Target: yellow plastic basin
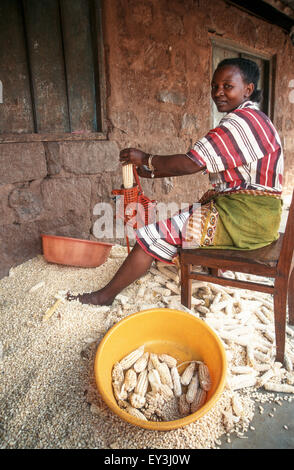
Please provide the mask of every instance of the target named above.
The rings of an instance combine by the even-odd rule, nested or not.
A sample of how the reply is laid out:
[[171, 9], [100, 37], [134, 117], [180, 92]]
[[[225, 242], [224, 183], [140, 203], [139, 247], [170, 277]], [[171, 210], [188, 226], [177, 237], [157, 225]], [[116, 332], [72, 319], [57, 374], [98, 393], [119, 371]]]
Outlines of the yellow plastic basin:
[[[103, 399], [112, 411], [126, 421], [134, 425], [149, 429], [165, 431], [181, 427], [197, 420], [210, 410], [219, 398], [224, 388], [227, 368], [226, 353], [220, 340], [213, 330], [203, 321], [190, 314], [183, 311], [164, 308], [146, 310], [132, 314], [117, 323], [109, 330], [100, 343], [96, 354], [94, 367], [95, 377], [98, 389]], [[157, 353], [168, 353], [177, 359], [179, 364], [185, 361], [194, 360], [202, 360], [207, 364], [212, 378], [212, 386], [208, 394], [206, 403], [195, 413], [174, 421], [158, 422], [144, 421], [132, 416], [118, 406], [114, 397], [112, 389], [111, 371], [114, 363], [144, 343], [146, 351]], [[187, 364], [178, 369], [180, 373], [184, 370]]]

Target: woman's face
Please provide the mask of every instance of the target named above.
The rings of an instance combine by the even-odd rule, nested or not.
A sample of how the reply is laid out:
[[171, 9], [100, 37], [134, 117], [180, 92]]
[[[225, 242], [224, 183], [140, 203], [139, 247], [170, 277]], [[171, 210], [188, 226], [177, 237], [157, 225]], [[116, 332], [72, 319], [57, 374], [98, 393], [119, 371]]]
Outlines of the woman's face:
[[249, 99], [254, 89], [254, 83], [249, 84], [245, 83], [238, 67], [228, 65], [216, 70], [213, 76], [211, 87], [211, 96], [216, 105], [219, 112], [228, 113], [236, 108], [245, 101]]

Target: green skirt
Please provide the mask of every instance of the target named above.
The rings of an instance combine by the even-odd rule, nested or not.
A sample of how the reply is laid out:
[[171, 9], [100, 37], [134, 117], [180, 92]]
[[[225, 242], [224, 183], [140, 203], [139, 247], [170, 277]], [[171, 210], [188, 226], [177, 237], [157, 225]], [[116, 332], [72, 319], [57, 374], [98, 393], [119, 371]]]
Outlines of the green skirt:
[[282, 206], [282, 200], [278, 198], [271, 196], [240, 194], [236, 193], [231, 195], [219, 195], [214, 202], [219, 215], [213, 245], [218, 248], [241, 249], [255, 249], [260, 248], [269, 244], [276, 240], [279, 236], [278, 232], [281, 220]]
[[268, 245], [277, 239], [279, 235], [278, 232], [280, 224], [282, 209], [282, 201], [279, 196], [273, 195], [247, 194], [243, 192], [236, 192], [228, 194], [217, 194], [207, 203], [201, 204], [201, 213], [196, 211], [188, 219], [185, 231], [185, 246], [188, 248], [202, 248], [235, 249], [242, 250], [257, 249]]

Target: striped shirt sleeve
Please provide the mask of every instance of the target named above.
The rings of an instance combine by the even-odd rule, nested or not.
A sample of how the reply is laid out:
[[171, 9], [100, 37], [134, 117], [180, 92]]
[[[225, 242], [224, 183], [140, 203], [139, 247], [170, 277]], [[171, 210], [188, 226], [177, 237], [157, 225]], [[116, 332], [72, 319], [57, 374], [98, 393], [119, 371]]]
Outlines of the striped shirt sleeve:
[[281, 146], [275, 130], [269, 118], [261, 111], [248, 108], [237, 110], [226, 115], [220, 122], [219, 126], [211, 130], [202, 138], [195, 143], [194, 146], [186, 155], [201, 166], [206, 166], [208, 173], [216, 173], [252, 163], [277, 150]]

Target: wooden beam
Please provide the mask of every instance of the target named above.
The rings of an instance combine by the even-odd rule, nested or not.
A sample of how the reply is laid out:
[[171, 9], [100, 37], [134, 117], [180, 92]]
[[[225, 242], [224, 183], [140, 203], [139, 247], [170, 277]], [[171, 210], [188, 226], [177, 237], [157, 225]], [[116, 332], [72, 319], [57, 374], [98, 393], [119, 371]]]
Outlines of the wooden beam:
[[196, 273], [191, 272], [188, 277], [191, 279], [208, 282], [230, 287], [239, 288], [257, 291], [272, 294], [274, 294], [275, 287], [265, 284], [246, 281], [238, 280], [222, 277], [216, 277], [208, 274]]
[[290, 33], [291, 29], [294, 25], [294, 20], [290, 17], [281, 12], [267, 3], [261, 0], [226, 0], [226, 3], [234, 6], [238, 7], [243, 10], [280, 27], [288, 33]]

